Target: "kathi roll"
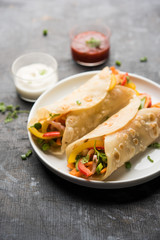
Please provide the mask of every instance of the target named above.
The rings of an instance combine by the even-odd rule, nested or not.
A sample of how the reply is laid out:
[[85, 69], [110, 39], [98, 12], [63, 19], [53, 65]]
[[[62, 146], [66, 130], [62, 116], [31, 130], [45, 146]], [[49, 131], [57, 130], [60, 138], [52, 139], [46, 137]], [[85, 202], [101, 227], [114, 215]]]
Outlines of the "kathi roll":
[[80, 177], [92, 180], [92, 179], [99, 180], [105, 180], [117, 169], [127, 162], [133, 157], [139, 153], [145, 151], [146, 148], [160, 136], [160, 105], [158, 104], [152, 107], [148, 108], [142, 108], [142, 101], [139, 106], [139, 102], [136, 98], [133, 100], [131, 100], [129, 104], [111, 117], [88, 134], [80, 139], [69, 145], [66, 150], [68, 161], [68, 166], [70, 170], [70, 174], [77, 177]]

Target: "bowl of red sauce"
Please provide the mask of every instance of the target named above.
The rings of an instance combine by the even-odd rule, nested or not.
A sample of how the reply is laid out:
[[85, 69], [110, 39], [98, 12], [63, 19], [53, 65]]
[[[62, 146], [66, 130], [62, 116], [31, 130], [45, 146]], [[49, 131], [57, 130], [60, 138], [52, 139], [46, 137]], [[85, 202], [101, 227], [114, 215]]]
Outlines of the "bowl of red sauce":
[[72, 29], [71, 34], [70, 32], [71, 42], [71, 53], [74, 60], [79, 64], [85, 66], [96, 66], [101, 64], [105, 62], [107, 59], [109, 55], [110, 47], [110, 31], [108, 27], [106, 25], [102, 24], [88, 24], [84, 26], [78, 26]]

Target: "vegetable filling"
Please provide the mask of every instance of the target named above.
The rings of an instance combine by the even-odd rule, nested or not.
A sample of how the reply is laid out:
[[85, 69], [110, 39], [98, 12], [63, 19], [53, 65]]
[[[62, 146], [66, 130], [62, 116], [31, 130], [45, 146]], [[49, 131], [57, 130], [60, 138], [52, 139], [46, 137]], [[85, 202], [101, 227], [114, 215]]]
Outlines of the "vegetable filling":
[[60, 114], [56, 114], [54, 115], [50, 115], [50, 119], [49, 119], [45, 121], [35, 123], [34, 125], [29, 127], [29, 131], [32, 133], [36, 140], [38, 144], [41, 148], [43, 151], [47, 151], [52, 148], [57, 148], [61, 146], [62, 144], [62, 140], [63, 134], [65, 130], [65, 117], [57, 118]]
[[82, 150], [79, 154], [77, 154], [75, 158], [75, 162], [69, 162], [67, 166], [71, 169], [70, 174], [74, 176], [87, 178], [93, 175], [105, 174], [107, 167], [107, 159], [106, 155], [104, 151], [104, 147], [102, 146], [97, 146], [96, 148], [96, 143], [95, 141], [94, 147], [90, 147]]

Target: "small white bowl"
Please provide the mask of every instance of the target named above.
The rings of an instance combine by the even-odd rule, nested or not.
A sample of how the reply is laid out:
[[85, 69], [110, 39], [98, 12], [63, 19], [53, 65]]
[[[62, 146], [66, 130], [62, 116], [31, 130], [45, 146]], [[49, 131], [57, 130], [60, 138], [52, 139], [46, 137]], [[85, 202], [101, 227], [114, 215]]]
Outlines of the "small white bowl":
[[[58, 74], [57, 70], [58, 66], [57, 62], [55, 58], [45, 53], [35, 52], [31, 53], [29, 53], [21, 56], [16, 59], [13, 63], [11, 69], [16, 89], [19, 96], [24, 100], [31, 102], [35, 102], [38, 97], [45, 91], [51, 87], [55, 85], [55, 84], [58, 80]], [[42, 69], [43, 67], [48, 70], [42, 70], [42, 71], [38, 73], [39, 69]], [[31, 72], [33, 68], [33, 73], [31, 73]]]

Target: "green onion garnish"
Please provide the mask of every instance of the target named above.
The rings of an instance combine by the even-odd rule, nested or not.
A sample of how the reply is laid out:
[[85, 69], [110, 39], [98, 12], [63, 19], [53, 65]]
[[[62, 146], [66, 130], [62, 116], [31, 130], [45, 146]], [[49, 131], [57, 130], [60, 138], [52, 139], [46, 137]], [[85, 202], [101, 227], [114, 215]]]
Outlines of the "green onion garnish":
[[46, 74], [47, 70], [46, 72], [46, 69], [42, 69], [44, 70], [40, 71], [40, 75], [42, 75]]
[[127, 82], [128, 84], [130, 81], [130, 80], [129, 76], [126, 76]]
[[117, 66], [121, 66], [121, 62], [120, 61], [116, 61], [115, 63]]
[[21, 157], [22, 160], [26, 160], [27, 158], [26, 159], [26, 154], [22, 154]]
[[26, 160], [32, 153], [32, 151], [30, 149], [26, 154], [22, 154], [21, 157], [22, 160]]
[[89, 160], [89, 155], [86, 155], [86, 156], [82, 158], [82, 163], [84, 164], [88, 162]]
[[33, 127], [37, 129], [37, 130], [41, 129], [42, 125], [42, 124], [38, 122], [34, 124]]
[[48, 32], [47, 28], [46, 30], [45, 28], [43, 31], [43, 36], [47, 36]]
[[141, 59], [140, 57], [140, 62], [147, 62], [148, 58], [147, 60], [147, 57], [142, 57]]
[[91, 37], [89, 41], [88, 39], [86, 42], [86, 46], [87, 45], [92, 48], [99, 48], [101, 43], [102, 42], [98, 39], [94, 39], [96, 38]]
[[17, 104], [16, 106], [10, 105], [5, 105], [2, 101], [0, 104], [0, 112], [5, 113], [5, 112], [9, 112], [6, 117], [4, 121], [6, 123], [10, 122], [17, 118], [18, 118], [18, 114], [21, 113], [29, 113], [29, 111], [25, 110], [19, 110], [20, 108]]
[[149, 161], [153, 163], [155, 161], [153, 160], [152, 160], [150, 156], [147, 156], [147, 158]]
[[42, 146], [42, 150], [45, 151], [47, 151], [50, 147], [50, 145], [46, 143], [45, 142]]
[[130, 169], [131, 167], [131, 163], [130, 162], [126, 162], [125, 165], [126, 169]]
[[58, 112], [58, 114], [54, 114], [50, 113], [49, 116], [52, 118], [54, 118], [60, 115]]
[[100, 172], [103, 168], [103, 167], [102, 163], [99, 163], [96, 169], [97, 174], [100, 174]]
[[156, 142], [151, 144], [147, 147], [152, 147], [156, 149], [160, 149], [160, 143]]
[[32, 153], [32, 151], [30, 150], [26, 153], [26, 157], [29, 157]]
[[13, 111], [13, 105], [8, 105], [7, 107], [6, 105], [6, 110], [11, 111]]
[[81, 102], [78, 100], [76, 101], [77, 105], [81, 105]]
[[140, 99], [141, 102], [138, 110], [143, 109], [145, 104], [146, 98], [145, 96], [144, 98]]
[[2, 101], [0, 104], [0, 112], [4, 113], [6, 111], [6, 107], [4, 103]]
[[37, 143], [39, 144], [41, 144], [45, 141], [43, 139], [37, 138]]

